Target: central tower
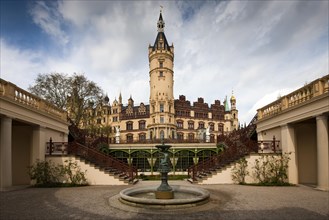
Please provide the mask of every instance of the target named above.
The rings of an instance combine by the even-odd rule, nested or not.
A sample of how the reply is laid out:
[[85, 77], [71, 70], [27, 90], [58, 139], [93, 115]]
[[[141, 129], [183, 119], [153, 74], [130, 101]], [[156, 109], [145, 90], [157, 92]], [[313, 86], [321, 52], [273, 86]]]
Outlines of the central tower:
[[148, 52], [150, 72], [149, 70], [150, 82], [150, 122], [148, 126], [149, 134], [150, 139], [171, 139], [176, 137], [176, 128], [174, 116], [175, 111], [174, 108], [173, 86], [174, 82], [173, 78], [174, 76], [173, 66], [174, 60], [174, 49], [173, 45], [170, 46], [167, 41], [164, 31], [165, 23], [162, 17], [162, 13], [161, 10], [157, 24], [158, 33], [153, 46], [149, 45]]

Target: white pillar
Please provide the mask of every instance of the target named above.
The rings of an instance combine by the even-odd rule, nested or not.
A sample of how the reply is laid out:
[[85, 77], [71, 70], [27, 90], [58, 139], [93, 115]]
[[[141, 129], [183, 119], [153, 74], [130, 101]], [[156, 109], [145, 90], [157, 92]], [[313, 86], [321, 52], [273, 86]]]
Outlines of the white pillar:
[[7, 117], [3, 117], [2, 119], [1, 117], [1, 122], [0, 141], [1, 139], [0, 146], [0, 153], [1, 157], [0, 164], [0, 186], [1, 190], [6, 187], [8, 187], [12, 186], [12, 119]]
[[282, 153], [290, 153], [290, 159], [288, 165], [288, 177], [289, 183], [296, 184], [298, 183], [298, 174], [297, 157], [296, 159], [297, 151], [295, 135], [293, 126], [287, 125], [285, 125], [281, 127], [281, 133], [282, 149]]
[[329, 190], [329, 173], [328, 175], [329, 170], [328, 169], [329, 165], [328, 160], [329, 156], [328, 145], [328, 116], [324, 115], [321, 115], [316, 117], [317, 137], [317, 178], [318, 176], [317, 184], [318, 184], [317, 188], [324, 190]]
[[32, 139], [31, 156], [31, 164], [35, 163], [37, 159], [38, 160], [44, 160], [45, 158], [45, 154], [46, 142], [50, 140], [46, 140], [45, 133], [45, 128], [44, 128], [40, 126], [35, 126], [33, 129]]

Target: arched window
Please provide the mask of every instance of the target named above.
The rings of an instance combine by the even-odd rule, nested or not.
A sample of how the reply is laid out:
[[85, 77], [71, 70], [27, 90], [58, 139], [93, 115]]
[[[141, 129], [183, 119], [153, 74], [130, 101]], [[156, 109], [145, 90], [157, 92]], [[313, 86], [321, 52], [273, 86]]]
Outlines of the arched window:
[[183, 129], [183, 121], [182, 120], [178, 120], [177, 123], [177, 128], [182, 129]]
[[184, 138], [184, 137], [183, 133], [179, 132], [181, 133], [177, 133], [177, 139], [179, 140], [183, 140]]
[[140, 130], [144, 130], [146, 126], [144, 125], [146, 125], [145, 120], [141, 120], [140, 122], [139, 120], [139, 128]]
[[126, 124], [126, 130], [133, 130], [133, 122], [132, 121], [128, 121]]
[[160, 132], [160, 139], [162, 139], [162, 140], [165, 138], [164, 135], [165, 137], [164, 132], [162, 129]]
[[188, 124], [188, 129], [190, 130], [194, 130], [194, 121], [189, 121]]
[[133, 134], [127, 134], [126, 139], [127, 139], [127, 143], [132, 143], [133, 141]]

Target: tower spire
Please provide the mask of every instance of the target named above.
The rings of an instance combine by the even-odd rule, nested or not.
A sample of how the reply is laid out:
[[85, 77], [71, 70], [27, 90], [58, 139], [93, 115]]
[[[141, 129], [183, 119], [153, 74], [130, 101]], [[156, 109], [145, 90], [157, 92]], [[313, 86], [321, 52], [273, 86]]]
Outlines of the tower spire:
[[165, 23], [162, 17], [162, 10], [163, 6], [160, 6], [160, 13], [159, 18], [157, 23], [158, 31], [159, 32], [164, 32]]

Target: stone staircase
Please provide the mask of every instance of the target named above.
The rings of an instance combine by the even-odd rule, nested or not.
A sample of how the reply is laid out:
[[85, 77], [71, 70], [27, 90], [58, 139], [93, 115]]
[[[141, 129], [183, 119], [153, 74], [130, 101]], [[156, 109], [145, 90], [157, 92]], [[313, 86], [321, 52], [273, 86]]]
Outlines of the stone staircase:
[[95, 149], [87, 147], [83, 145], [76, 142], [71, 142], [68, 146], [68, 155], [72, 155], [78, 160], [107, 174], [125, 183], [132, 184], [136, 183], [137, 179], [137, 170], [136, 168], [108, 155], [102, 153]]
[[[71, 140], [68, 144], [68, 150], [67, 148], [68, 155], [74, 156], [78, 160], [94, 168], [119, 180], [124, 183], [133, 184], [138, 181], [137, 176], [138, 178], [137, 168], [127, 164], [107, 154], [100, 152], [94, 145], [86, 147], [85, 138], [83, 132], [79, 129], [71, 122], [69, 128]], [[98, 144], [98, 138], [96, 141]]]
[[240, 159], [258, 151], [258, 147], [257, 140], [255, 140], [256, 126], [257, 114], [252, 120], [247, 127], [231, 132], [228, 136], [222, 135], [218, 136], [218, 144], [223, 150], [217, 154], [206, 160], [200, 162], [188, 168], [189, 181], [193, 183], [200, 183], [210, 178], [215, 174], [217, 174], [223, 170], [235, 164]]

